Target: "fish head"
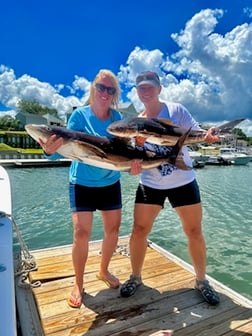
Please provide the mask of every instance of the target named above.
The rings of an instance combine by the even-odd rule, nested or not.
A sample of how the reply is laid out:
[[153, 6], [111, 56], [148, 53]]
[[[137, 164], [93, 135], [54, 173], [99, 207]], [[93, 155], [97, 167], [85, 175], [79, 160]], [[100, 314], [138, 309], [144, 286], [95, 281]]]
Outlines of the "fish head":
[[130, 138], [136, 136], [138, 132], [138, 128], [136, 123], [134, 123], [132, 119], [122, 119], [124, 120], [119, 120], [112, 123], [108, 126], [107, 130], [110, 134], [121, 137], [128, 137]]
[[140, 136], [146, 139], [152, 135], [157, 133], [157, 137], [161, 136], [161, 135], [166, 133], [167, 126], [162, 123], [156, 118], [133, 117], [113, 122], [108, 126], [107, 131], [111, 134], [121, 137], [134, 138], [132, 137]]
[[42, 139], [43, 142], [46, 142], [51, 135], [56, 134], [53, 131], [52, 127], [51, 127], [47, 125], [39, 124], [40, 125], [34, 124], [28, 124], [24, 126], [27, 132], [32, 138], [38, 142], [39, 142], [39, 139]]

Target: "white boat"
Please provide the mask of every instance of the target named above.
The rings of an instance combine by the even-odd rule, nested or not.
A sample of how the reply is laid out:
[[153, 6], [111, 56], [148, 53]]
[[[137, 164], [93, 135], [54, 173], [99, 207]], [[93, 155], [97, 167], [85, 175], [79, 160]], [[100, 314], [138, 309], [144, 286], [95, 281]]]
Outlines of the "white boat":
[[198, 151], [193, 151], [189, 146], [188, 149], [189, 155], [192, 161], [193, 168], [203, 168], [205, 165], [209, 157], [208, 155], [202, 154]]
[[0, 165], [0, 294], [1, 302], [0, 325], [0, 335], [4, 335], [13, 336], [17, 335], [16, 326], [15, 292], [14, 279], [13, 256], [12, 231], [13, 229], [12, 224], [12, 220], [10, 215], [12, 212], [11, 191], [9, 178], [5, 169]]
[[192, 160], [202, 161], [206, 162], [208, 160], [209, 156], [210, 155], [204, 154], [200, 153], [202, 152], [192, 150], [189, 146], [188, 149], [189, 155]]
[[219, 156], [225, 160], [227, 160], [231, 162], [232, 164], [237, 165], [245, 165], [249, 163], [252, 159], [252, 157], [244, 153], [240, 152], [238, 152], [235, 148], [223, 147], [219, 149]]
[[206, 165], [223, 166], [231, 165], [231, 161], [230, 160], [226, 160], [219, 156], [214, 155], [210, 155], [207, 161], [206, 160]]

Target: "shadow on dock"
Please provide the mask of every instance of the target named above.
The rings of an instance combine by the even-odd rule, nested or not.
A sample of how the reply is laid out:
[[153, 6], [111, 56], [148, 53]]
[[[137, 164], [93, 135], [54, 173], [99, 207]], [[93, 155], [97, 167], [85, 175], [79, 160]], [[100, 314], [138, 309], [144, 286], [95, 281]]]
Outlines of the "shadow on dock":
[[[90, 244], [90, 252], [85, 274], [85, 291], [83, 295], [83, 304], [80, 309], [74, 309], [69, 307], [66, 300], [74, 284], [74, 276], [71, 259], [71, 247], [62, 247], [45, 250], [40, 250], [33, 253], [37, 261], [38, 269], [30, 273], [30, 283], [42, 282], [40, 286], [32, 288], [29, 291], [34, 299], [33, 311], [39, 315], [37, 319], [41, 324], [41, 335], [55, 336], [64, 336], [68, 335], [83, 336], [136, 336], [167, 335], [168, 330], [176, 336], [239, 336], [252, 334], [252, 302], [213, 279], [209, 279], [220, 295], [221, 303], [216, 306], [211, 306], [205, 302], [200, 294], [193, 289], [194, 277], [191, 267], [171, 254], [165, 253], [153, 243], [148, 247], [142, 275], [144, 284], [139, 287], [134, 296], [127, 298], [120, 297], [118, 289], [111, 289], [95, 277], [99, 269], [100, 259], [99, 251], [101, 242], [95, 242]], [[109, 269], [123, 282], [128, 278], [131, 269], [129, 257], [125, 253], [125, 248], [119, 248], [120, 252], [114, 255]], [[119, 243], [124, 247], [126, 239], [121, 239]], [[37, 329], [34, 326], [28, 330]], [[22, 303], [28, 300], [23, 298]], [[166, 335], [162, 330], [167, 330]], [[38, 331], [36, 335], [40, 335]]]

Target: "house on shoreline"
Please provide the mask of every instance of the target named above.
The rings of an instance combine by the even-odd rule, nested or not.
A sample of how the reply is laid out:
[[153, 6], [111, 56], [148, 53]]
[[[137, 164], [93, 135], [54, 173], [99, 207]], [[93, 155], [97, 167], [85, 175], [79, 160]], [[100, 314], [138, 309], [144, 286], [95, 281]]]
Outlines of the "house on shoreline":
[[[33, 148], [37, 149], [41, 147], [35, 140], [30, 137], [26, 131], [0, 131], [0, 144], [2, 143], [13, 148], [22, 148], [24, 149]], [[53, 126], [65, 126], [64, 121], [50, 114], [43, 115], [27, 113], [19, 112], [15, 117], [20, 123], [21, 129], [27, 124], [43, 124]]]
[[48, 113], [43, 115], [38, 114], [34, 114], [28, 113], [20, 112], [14, 117], [20, 122], [20, 126], [24, 128], [25, 125], [28, 124], [43, 124], [53, 126], [51, 125], [58, 126], [65, 126], [65, 122], [62, 120]]
[[[26, 131], [0, 131], [0, 144], [4, 144], [10, 147], [12, 147], [0, 150], [0, 158], [19, 158], [20, 154], [15, 149], [16, 148], [28, 149], [32, 148], [36, 149], [40, 149], [40, 145], [32, 138], [29, 135]], [[27, 124], [43, 124], [51, 126], [59, 126], [64, 127], [66, 126], [64, 121], [56, 117], [51, 114], [47, 114], [43, 115], [27, 113], [19, 112], [15, 117], [20, 123], [21, 129]], [[129, 102], [127, 103], [120, 103], [117, 110], [127, 117], [136, 116], [137, 112], [133, 104]], [[12, 148], [14, 149], [12, 155], [11, 154]], [[71, 112], [74, 111], [75, 107]], [[68, 117], [71, 115], [69, 113]]]

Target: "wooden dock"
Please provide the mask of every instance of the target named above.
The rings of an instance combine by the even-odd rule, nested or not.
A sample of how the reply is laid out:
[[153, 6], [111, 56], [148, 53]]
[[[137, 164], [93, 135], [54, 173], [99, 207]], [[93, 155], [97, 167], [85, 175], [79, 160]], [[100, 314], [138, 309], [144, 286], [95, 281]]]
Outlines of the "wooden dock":
[[[148, 336], [153, 335], [198, 336], [233, 336], [252, 335], [252, 302], [209, 277], [216, 290], [220, 293], [221, 303], [217, 306], [211, 306], [204, 301], [197, 291], [193, 289], [194, 281], [194, 275], [191, 266], [151, 242], [148, 247], [142, 276], [145, 285], [140, 286], [135, 295], [129, 298], [121, 298], [118, 289], [107, 288], [104, 282], [97, 280], [96, 275], [99, 269], [100, 257], [99, 253], [100, 241], [90, 242], [90, 251], [85, 274], [85, 292], [83, 296], [83, 304], [79, 310], [68, 307], [66, 300], [71, 291], [74, 281], [74, 275], [71, 258], [71, 246], [58, 247], [51, 249], [30, 251], [36, 261], [38, 269], [29, 273], [28, 279], [16, 277], [16, 289], [17, 303], [23, 332], [23, 336], [68, 336], [72, 335], [77, 336], [83, 335], [92, 336]], [[128, 253], [128, 237], [122, 237], [119, 241], [118, 247], [112, 259], [109, 270], [118, 277], [122, 283], [127, 280], [131, 271]], [[31, 289], [29, 281], [35, 286]]]
[[57, 160], [39, 159], [4, 159], [0, 160], [0, 165], [4, 167], [13, 168], [24, 168], [39, 167], [37, 168], [44, 167], [51, 167], [66, 166], [70, 166], [72, 160], [68, 159], [63, 159], [65, 158]]

